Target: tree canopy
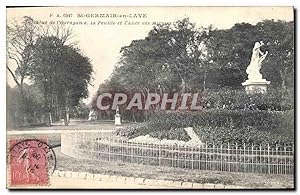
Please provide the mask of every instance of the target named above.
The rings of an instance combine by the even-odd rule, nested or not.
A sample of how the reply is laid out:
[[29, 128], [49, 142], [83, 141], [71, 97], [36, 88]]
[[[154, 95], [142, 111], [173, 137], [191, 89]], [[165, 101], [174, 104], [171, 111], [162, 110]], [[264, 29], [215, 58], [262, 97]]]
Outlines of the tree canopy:
[[89, 58], [80, 53], [80, 50], [63, 44], [61, 40], [56, 37], [41, 37], [36, 42], [33, 52], [33, 58], [29, 73], [31, 79], [37, 83], [40, 83], [44, 93], [45, 101], [45, 106], [48, 112], [56, 111], [59, 113], [63, 113], [79, 104], [81, 98], [86, 98], [88, 95], [87, 87], [91, 79], [92, 67]]
[[[88, 86], [92, 76], [92, 67], [90, 59], [84, 55], [74, 42], [69, 42], [73, 35], [71, 29], [62, 25], [40, 26], [30, 17], [24, 17], [20, 22], [14, 21], [7, 25], [7, 44], [8, 42], [7, 56], [9, 60], [7, 64], [7, 69], [13, 78], [20, 90], [20, 94], [10, 90], [11, 93], [20, 96], [16, 108], [11, 114], [19, 117], [11, 117], [21, 122], [17, 124], [23, 125], [27, 123], [25, 118], [30, 115], [28, 106], [32, 106], [32, 101], [27, 97], [36, 93], [35, 87], [42, 94], [43, 104], [36, 104], [37, 107], [42, 107], [32, 112], [36, 118], [35, 112], [43, 115], [48, 115], [47, 123], [50, 124], [52, 120], [57, 120], [64, 116], [66, 124], [68, 124], [69, 114], [72, 109], [80, 105], [80, 100], [88, 96]], [[28, 88], [26, 83], [26, 90], [24, 90], [24, 81], [27, 77], [31, 81], [31, 85], [36, 86]], [[11, 63], [15, 63], [17, 67], [15, 71], [10, 67]]]
[[[287, 88], [292, 89], [294, 84], [294, 22], [266, 20], [253, 25], [248, 23], [238, 23], [229, 29], [220, 29], [197, 27], [187, 17], [172, 24], [154, 26], [153, 28], [144, 39], [132, 40], [130, 45], [122, 47], [120, 51], [120, 60], [109, 79], [103, 84], [99, 86], [98, 95], [102, 93], [112, 91], [132, 93], [135, 92], [149, 93], [153, 92], [157, 93], [188, 92], [198, 92], [205, 93], [206, 90], [217, 91], [230, 89], [237, 90], [243, 90], [241, 83], [247, 79], [246, 69], [250, 62], [254, 43], [262, 40], [265, 44], [261, 49], [270, 53], [263, 62], [261, 71], [265, 79], [271, 81], [271, 88]], [[96, 95], [93, 104], [95, 108]]]
[[130, 45], [124, 46], [121, 50], [121, 59], [119, 63], [115, 68], [111, 77], [107, 82], [107, 85], [121, 86], [125, 89], [132, 90], [138, 90], [147, 92], [152, 91], [156, 92], [177, 90], [185, 91], [211, 89], [220, 89], [224, 87], [235, 89], [242, 89], [241, 83], [247, 79], [246, 69], [250, 62], [253, 47], [255, 42], [262, 41], [266, 44], [261, 50], [268, 50], [269, 54], [263, 63], [262, 72], [264, 78], [271, 81], [272, 87], [293, 87], [294, 51], [294, 23], [290, 22], [267, 20], [253, 25], [246, 23], [241, 23], [235, 24], [232, 28], [224, 30], [209, 28], [196, 28], [195, 24], [191, 23], [188, 18], [177, 21], [171, 25], [162, 25], [154, 26], [153, 28], [144, 39], [137, 40], [133, 40]]

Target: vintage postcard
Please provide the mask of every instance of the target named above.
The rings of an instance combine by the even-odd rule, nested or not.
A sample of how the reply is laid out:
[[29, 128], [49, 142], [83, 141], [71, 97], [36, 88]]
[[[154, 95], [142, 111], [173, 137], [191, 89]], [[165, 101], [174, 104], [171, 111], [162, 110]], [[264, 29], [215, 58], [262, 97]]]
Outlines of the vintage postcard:
[[7, 139], [7, 189], [191, 189], [195, 190], [262, 189], [295, 189], [295, 179], [294, 94], [295, 90], [294, 51], [294, 7], [7, 7], [6, 47]]

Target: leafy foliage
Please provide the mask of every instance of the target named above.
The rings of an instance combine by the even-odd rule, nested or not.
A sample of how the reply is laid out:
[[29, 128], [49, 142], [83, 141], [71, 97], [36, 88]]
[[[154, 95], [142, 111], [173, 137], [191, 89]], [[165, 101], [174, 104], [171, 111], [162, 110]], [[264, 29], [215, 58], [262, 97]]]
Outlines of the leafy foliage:
[[[22, 99], [21, 93], [18, 87], [11, 88], [7, 86], [7, 122], [7, 126], [10, 128], [26, 126], [41, 125], [46, 123], [44, 116], [43, 102], [43, 98], [41, 96], [41, 92], [37, 85], [30, 85], [24, 84], [24, 95]], [[26, 116], [24, 118], [21, 116]]]
[[[89, 58], [86, 57], [81, 54], [79, 49], [64, 45], [62, 41], [55, 37], [43, 37], [38, 39], [34, 47], [33, 58], [29, 73], [30, 77], [34, 82], [39, 83], [44, 95], [45, 103], [45, 107], [48, 112], [57, 112], [62, 114], [71, 108], [79, 104], [80, 99], [87, 97], [88, 93], [87, 88], [91, 78], [92, 68]], [[58, 111], [54, 109], [58, 107]]]
[[288, 135], [284, 135], [281, 133], [275, 131], [275, 132], [262, 131], [256, 127], [249, 126], [245, 128], [235, 128], [219, 127], [203, 126], [199, 126], [194, 129], [195, 132], [203, 142], [212, 143], [220, 143], [243, 144], [274, 144], [285, 145], [283, 144], [293, 143], [293, 136]]
[[145, 125], [124, 130], [119, 135], [130, 137], [134, 137], [147, 134], [161, 139], [168, 138], [182, 140], [186, 141], [190, 139], [183, 128], [192, 126], [202, 141], [209, 142], [249, 143], [276, 143], [293, 142], [294, 118], [293, 111], [282, 112], [250, 110], [239, 110], [213, 109], [211, 110], [205, 110], [201, 112], [157, 112]]
[[149, 134], [152, 137], [157, 138], [161, 140], [163, 139], [176, 140], [188, 141], [190, 138], [187, 134], [185, 130], [182, 128], [172, 128], [166, 131], [162, 131], [157, 129], [151, 128], [152, 127], [142, 125], [142, 126], [131, 127], [121, 128], [116, 131], [116, 135], [123, 136], [130, 138], [132, 138], [140, 136]]
[[263, 63], [261, 71], [265, 78], [270, 81], [273, 87], [293, 87], [294, 79], [293, 71], [294, 67], [294, 22], [276, 21], [270, 20], [266, 20], [253, 25], [246, 23], [235, 24], [231, 29], [225, 30], [221, 30], [215, 29], [209, 32], [208, 51], [209, 60], [215, 68], [208, 71], [207, 81], [208, 87], [212, 88], [229, 87], [237, 89], [243, 87], [239, 84], [247, 79], [246, 69], [249, 64], [254, 43], [258, 41], [262, 41], [266, 44], [261, 49], [269, 51], [269, 54]]
[[205, 108], [210, 109], [218, 109], [241, 110], [255, 110], [278, 111], [285, 111], [293, 109], [294, 103], [294, 90], [285, 90], [275, 89], [269, 90], [267, 94], [253, 94], [249, 95], [243, 90], [230, 90], [210, 91], [206, 91], [203, 96], [205, 103]]
[[[271, 87], [293, 88], [294, 78], [294, 23], [290, 22], [267, 20], [253, 25], [246, 23], [237, 23], [232, 28], [225, 30], [198, 27], [186, 18], [175, 22], [171, 25], [154, 26], [145, 39], [133, 40], [130, 45], [126, 46], [121, 49], [121, 59], [107, 83], [109, 86], [120, 88], [127, 91], [138, 90], [146, 93], [153, 92], [159, 93], [177, 91], [201, 91], [205, 89], [221, 90], [225, 87], [231, 89], [243, 89], [241, 83], [247, 79], [246, 69], [250, 62], [253, 47], [255, 42], [260, 41], [264, 41], [265, 45], [261, 50], [268, 50], [269, 54], [263, 63], [261, 72], [267, 80], [271, 81]], [[102, 90], [99, 88], [99, 94]]]

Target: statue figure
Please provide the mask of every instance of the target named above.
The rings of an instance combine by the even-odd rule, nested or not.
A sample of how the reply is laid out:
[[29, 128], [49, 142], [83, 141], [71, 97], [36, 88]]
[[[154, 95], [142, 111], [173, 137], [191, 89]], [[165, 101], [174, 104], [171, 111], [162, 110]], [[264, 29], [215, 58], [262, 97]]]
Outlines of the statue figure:
[[261, 42], [256, 42], [252, 51], [252, 55], [250, 63], [247, 68], [246, 71], [246, 72], [248, 75], [248, 80], [251, 81], [258, 81], [263, 79], [262, 76], [262, 74], [260, 72], [262, 62], [266, 57], [268, 53], [268, 51], [267, 50], [264, 54], [260, 49], [260, 47], [264, 45], [263, 41], [259, 41]]
[[96, 112], [94, 110], [90, 110], [89, 115], [88, 121], [95, 121], [96, 119]]
[[121, 115], [119, 113], [119, 107], [117, 104], [116, 108], [115, 121], [115, 125], [121, 125]]
[[116, 109], [116, 114], [119, 114], [119, 106], [117, 104]]

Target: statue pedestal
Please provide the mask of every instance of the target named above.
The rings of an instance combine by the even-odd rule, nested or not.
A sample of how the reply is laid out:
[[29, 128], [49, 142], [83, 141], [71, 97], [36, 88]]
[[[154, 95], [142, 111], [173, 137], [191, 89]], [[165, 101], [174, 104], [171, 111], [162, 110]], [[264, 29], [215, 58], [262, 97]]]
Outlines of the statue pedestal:
[[116, 114], [115, 117], [115, 125], [121, 125], [121, 115], [120, 114]]
[[245, 86], [246, 93], [249, 94], [262, 93], [266, 93], [267, 91], [267, 85], [271, 84], [270, 83], [270, 81], [265, 80], [267, 79], [264, 79], [255, 81], [247, 80], [241, 84], [244, 86]]

